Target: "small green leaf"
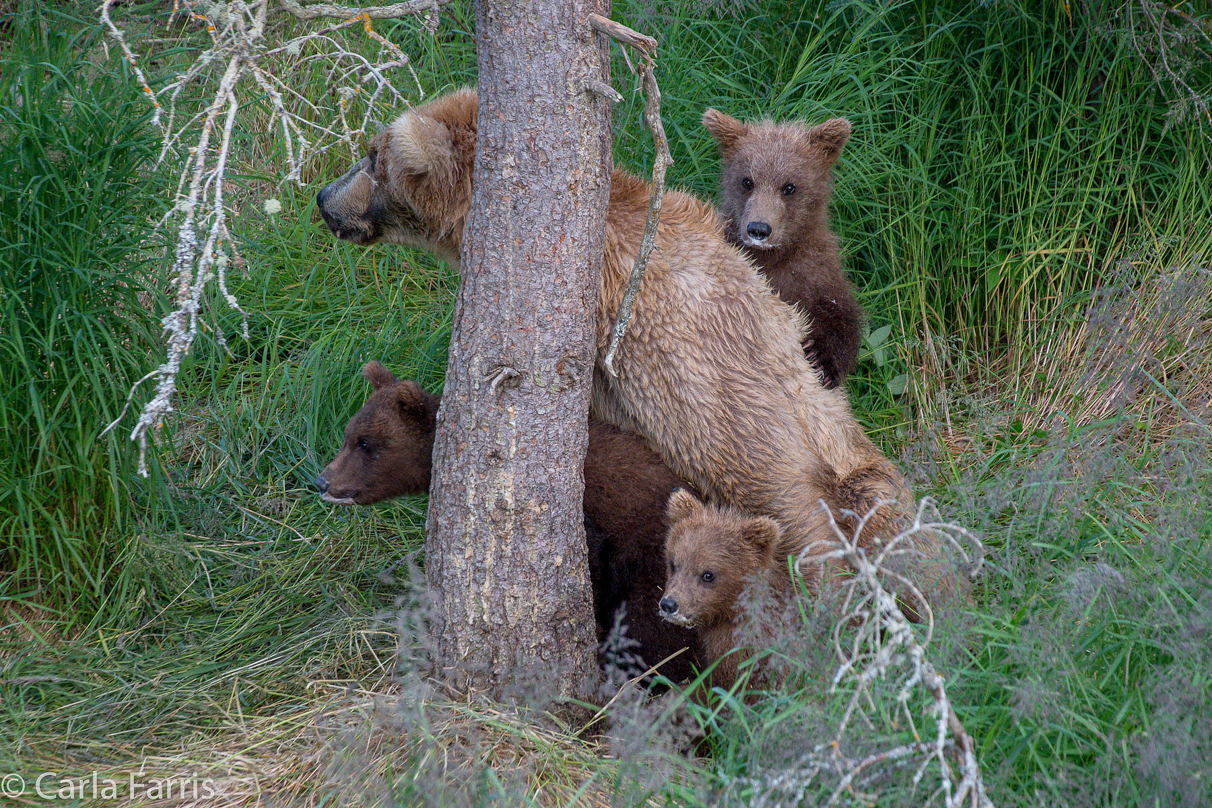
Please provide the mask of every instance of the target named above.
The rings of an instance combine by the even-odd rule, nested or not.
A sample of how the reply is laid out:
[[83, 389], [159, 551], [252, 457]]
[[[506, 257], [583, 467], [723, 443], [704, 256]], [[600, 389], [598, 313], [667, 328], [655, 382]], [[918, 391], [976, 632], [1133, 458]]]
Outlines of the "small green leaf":
[[888, 324], [873, 331], [869, 334], [866, 341], [872, 349], [876, 349], [883, 345], [887, 340], [892, 330], [892, 324]]

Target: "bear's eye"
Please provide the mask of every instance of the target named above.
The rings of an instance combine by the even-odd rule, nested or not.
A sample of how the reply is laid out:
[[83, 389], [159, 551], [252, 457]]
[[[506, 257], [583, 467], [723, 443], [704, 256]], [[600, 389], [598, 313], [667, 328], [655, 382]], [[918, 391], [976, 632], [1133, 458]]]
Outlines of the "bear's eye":
[[671, 559], [668, 563], [670, 573], [673, 574], [676, 570], [676, 566], [675, 564]]
[[366, 438], [359, 438], [356, 445], [358, 449], [365, 451], [369, 451], [370, 447], [369, 443]]
[[781, 192], [786, 196], [790, 196], [794, 194], [796, 190], [796, 186], [792, 183], [788, 183], [782, 187]]
[[751, 178], [746, 177], [741, 180], [741, 187], [746, 191], [752, 190], [753, 186], [753, 182]]
[[714, 573], [711, 571], [704, 571], [701, 576], [701, 580], [705, 583], [711, 583], [714, 581], [715, 577]]

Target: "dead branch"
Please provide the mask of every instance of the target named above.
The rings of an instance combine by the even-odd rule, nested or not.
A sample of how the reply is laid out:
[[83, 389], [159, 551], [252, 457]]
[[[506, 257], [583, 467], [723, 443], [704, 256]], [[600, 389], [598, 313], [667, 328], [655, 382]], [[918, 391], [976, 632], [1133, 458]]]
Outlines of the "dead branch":
[[[798, 565], [843, 561], [853, 572], [833, 638], [839, 664], [831, 683], [831, 692], [848, 691], [850, 696], [833, 738], [816, 745], [792, 764], [769, 774], [740, 777], [735, 782], [751, 793], [750, 804], [759, 807], [801, 803], [827, 782], [833, 787], [824, 805], [836, 805], [846, 798], [874, 803], [879, 796], [881, 780], [898, 771], [911, 771], [914, 789], [936, 767], [938, 782], [922, 804], [933, 804], [941, 796], [945, 808], [993, 808], [985, 789], [973, 742], [953, 709], [942, 677], [927, 658], [926, 649], [934, 623], [928, 611], [924, 639], [901, 611], [894, 591], [913, 586], [905, 577], [887, 568], [886, 563], [899, 555], [938, 545], [956, 552], [961, 569], [979, 566], [981, 543], [964, 528], [940, 520], [928, 499], [922, 501], [910, 525], [870, 556], [857, 540], [865, 525], [885, 503], [878, 503], [868, 515], [856, 516], [857, 527], [848, 534], [829, 516], [837, 541], [828, 547], [808, 547], [797, 561]], [[853, 735], [866, 740], [880, 730], [881, 716], [903, 719], [914, 740], [855, 756], [847, 753]], [[895, 685], [895, 710], [882, 710], [875, 684], [890, 681]], [[924, 713], [909, 706], [914, 693], [927, 693], [930, 702]], [[915, 713], [932, 721], [933, 732], [919, 733]], [[842, 643], [842, 632], [857, 625], [856, 633], [849, 643]], [[924, 534], [939, 541], [916, 542]]]
[[634, 48], [646, 57], [654, 57], [658, 44], [654, 38], [642, 34], [626, 26], [597, 14], [589, 14], [589, 23], [594, 30], [607, 36], [617, 42]]
[[[188, 68], [156, 92], [125, 35], [112, 18], [116, 0], [105, 0], [98, 11], [101, 22], [120, 48], [154, 110], [152, 122], [162, 133], [160, 160], [180, 165], [174, 205], [160, 224], [174, 227], [176, 234], [173, 269], [176, 290], [174, 310], [163, 318], [167, 345], [166, 361], [133, 385], [122, 412], [104, 431], [114, 429], [123, 419], [139, 386], [156, 378], [156, 389], [130, 434], [139, 446], [138, 473], [147, 477], [146, 452], [149, 438], [172, 410], [178, 374], [198, 332], [209, 286], [213, 280], [226, 304], [241, 313], [243, 337], [248, 338], [247, 315], [229, 289], [227, 271], [239, 259], [227, 222], [228, 212], [224, 194], [234, 132], [245, 84], [252, 95], [269, 100], [271, 128], [277, 125], [286, 154], [284, 181], [301, 182], [302, 170], [308, 159], [342, 143], [355, 155], [360, 137], [376, 127], [372, 116], [378, 100], [386, 94], [396, 105], [409, 103], [387, 74], [395, 68], [407, 69], [420, 98], [424, 94], [405, 52], [373, 29], [371, 20], [426, 14], [428, 23], [436, 24], [438, 7], [449, 0], [418, 0], [365, 10], [326, 5], [302, 5], [296, 0], [260, 0], [236, 4], [217, 4], [193, 0], [180, 0], [178, 11], [204, 26], [211, 41]], [[320, 91], [336, 97], [337, 110], [324, 109], [291, 87], [286, 78], [274, 72], [322, 63], [328, 76]], [[336, 18], [339, 22], [280, 43], [268, 42], [265, 33], [270, 12], [284, 10], [301, 20]], [[378, 44], [385, 59], [372, 60], [346, 50], [333, 35], [352, 25], [361, 25], [367, 36]], [[180, 122], [176, 113], [181, 100], [200, 93], [211, 100], [202, 111], [188, 111]], [[367, 99], [361, 119], [352, 124], [348, 115], [349, 101], [359, 95]]]
[[408, 16], [426, 14], [425, 28], [432, 33], [437, 30], [439, 9], [451, 0], [413, 0], [381, 6], [373, 6], [367, 9], [322, 3], [305, 5], [295, 0], [279, 0], [283, 9], [299, 20], [310, 20], [318, 18], [326, 18], [347, 20], [362, 19], [396, 19]]
[[645, 227], [636, 259], [616, 319], [609, 348], [604, 362], [607, 373], [617, 378], [614, 362], [618, 346], [629, 326], [635, 298], [642, 284], [649, 258], [654, 245], [664, 194], [664, 182], [667, 168], [673, 164], [660, 114], [660, 91], [654, 76], [656, 40], [599, 15], [591, 14], [588, 22], [594, 30], [622, 44], [635, 48], [642, 57], [639, 68], [631, 68], [640, 74], [645, 98], [644, 122], [653, 139], [656, 152], [653, 168], [652, 187]]
[[[842, 618], [834, 627], [834, 645], [840, 664], [831, 686], [835, 691], [846, 680], [854, 689], [830, 750], [835, 769], [845, 774], [829, 804], [834, 802], [861, 771], [886, 759], [917, 756], [921, 759], [912, 781], [916, 786], [932, 762], [938, 763], [939, 788], [947, 808], [970, 802], [974, 806], [992, 806], [983, 786], [974, 743], [955, 714], [946, 692], [943, 678], [926, 657], [926, 647], [933, 633], [934, 619], [927, 600], [909, 579], [888, 569], [887, 561], [899, 554], [923, 552], [913, 547], [916, 537], [923, 535], [939, 539], [938, 553], [949, 548], [958, 559], [958, 567], [972, 574], [979, 567], [982, 545], [976, 537], [960, 526], [942, 521], [929, 498], [922, 499], [910, 525], [882, 545], [873, 558], [857, 542], [867, 521], [881, 508], [895, 503], [879, 502], [858, 521], [858, 525], [849, 536], [829, 514], [838, 545], [831, 549], [808, 548], [798, 563], [824, 563], [830, 560], [842, 560], [856, 573], [847, 586]], [[853, 715], [863, 713], [862, 703], [872, 701], [871, 688], [875, 681], [899, 676], [898, 710], [914, 733], [915, 743], [856, 761], [846, 760], [840, 752]], [[935, 730], [933, 741], [921, 741], [908, 701], [918, 687], [931, 696]], [[887, 585], [909, 593], [926, 611], [926, 636], [919, 641], [915, 629], [900, 609], [896, 595]], [[841, 642], [842, 626], [858, 624], [859, 629], [847, 648]], [[951, 766], [957, 765], [960, 775], [957, 782]], [[872, 726], [871, 718], [863, 714], [864, 724]]]

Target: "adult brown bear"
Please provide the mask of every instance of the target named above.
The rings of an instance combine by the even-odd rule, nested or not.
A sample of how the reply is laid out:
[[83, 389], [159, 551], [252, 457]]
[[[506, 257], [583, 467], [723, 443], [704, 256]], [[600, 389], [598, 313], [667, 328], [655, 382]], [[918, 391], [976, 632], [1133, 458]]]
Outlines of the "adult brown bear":
[[[591, 410], [596, 417], [644, 436], [672, 469], [711, 500], [775, 519], [782, 527], [779, 555], [832, 544], [835, 537], [819, 501], [835, 501], [828, 487], [857, 478], [863, 501], [854, 503], [863, 511], [882, 500], [908, 502], [904, 479], [871, 442], [853, 416], [844, 391], [825, 388], [803, 354], [804, 316], [780, 300], [743, 254], [725, 238], [719, 213], [700, 199], [676, 190], [665, 194], [655, 248], [633, 310], [632, 324], [616, 355], [617, 378], [600, 369], [645, 223], [650, 185], [618, 169], [612, 175], [597, 323], [598, 359]], [[457, 263], [470, 200], [475, 148], [477, 99], [473, 89], [461, 89], [406, 112], [371, 141], [367, 157], [318, 194], [318, 207], [334, 235], [362, 244], [384, 241], [424, 246]]]

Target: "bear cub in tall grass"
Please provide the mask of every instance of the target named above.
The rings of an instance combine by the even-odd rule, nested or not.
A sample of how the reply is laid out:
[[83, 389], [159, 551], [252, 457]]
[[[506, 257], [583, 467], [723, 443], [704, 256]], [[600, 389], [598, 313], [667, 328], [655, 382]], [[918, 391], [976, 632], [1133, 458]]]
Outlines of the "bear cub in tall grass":
[[727, 238], [746, 252], [785, 302], [799, 306], [808, 317], [809, 330], [803, 342], [804, 354], [820, 370], [825, 387], [836, 387], [855, 367], [861, 339], [862, 311], [843, 268], [837, 240], [828, 225], [828, 208], [831, 191], [831, 171], [851, 133], [851, 123], [838, 117], [810, 129], [800, 124], [745, 123], [714, 109], [706, 110], [701, 120], [717, 143], [722, 160], [720, 207], [727, 222]]
[[[675, 475], [640, 437], [599, 421], [591, 421], [584, 473], [585, 487], [584, 500], [590, 571], [600, 641], [610, 633], [617, 616], [626, 623], [626, 638], [638, 646], [618, 648], [617, 637], [604, 660], [635, 676], [672, 655], [678, 654], [659, 668], [660, 673], [674, 682], [691, 678], [700, 655], [693, 631], [661, 620], [657, 607], [664, 581], [665, 504], [672, 491], [688, 484]], [[426, 392], [413, 380], [400, 381], [381, 363], [371, 360], [362, 370], [374, 393], [346, 425], [342, 448], [315, 481], [325, 502], [367, 505], [404, 495], [428, 492], [432, 470], [432, 450], [440, 397]]]
[[[773, 520], [725, 506], [704, 503], [687, 490], [680, 489], [672, 493], [667, 503], [666, 584], [659, 606], [663, 619], [697, 632], [704, 666], [716, 665], [710, 675], [710, 686], [730, 689], [736, 681], [739, 667], [759, 649], [773, 647], [787, 629], [799, 631], [796, 621], [800, 619], [796, 601], [802, 593], [827, 598], [836, 606], [853, 571], [845, 564], [831, 560], [813, 572], [811, 561], [801, 564], [794, 579], [786, 555], [780, 551], [781, 528]], [[872, 559], [879, 558], [885, 584], [892, 587], [903, 615], [912, 622], [924, 622], [940, 605], [960, 606], [968, 602], [968, 590], [956, 558], [941, 552], [932, 527], [914, 531], [901, 516], [872, 533], [862, 532], [858, 545]], [[839, 489], [817, 505], [834, 513], [840, 531], [852, 537], [859, 531], [859, 517], [845, 503], [848, 492]], [[756, 666], [750, 686], [771, 687], [782, 683], [783, 675], [767, 657]], [[889, 540], [889, 531], [902, 531], [893, 540], [895, 544], [881, 548], [876, 535]]]
[[[768, 646], [771, 637], [783, 624], [786, 610], [798, 590], [778, 550], [782, 529], [769, 517], [755, 516], [727, 507], [705, 504], [684, 488], [671, 494], [667, 507], [668, 532], [665, 545], [667, 576], [664, 594], [659, 603], [662, 617], [670, 623], [697, 631], [705, 665], [716, 663], [710, 674], [710, 686], [730, 689], [736, 680], [739, 665], [752, 656], [754, 647]], [[765, 583], [769, 598], [761, 615], [752, 615], [755, 631], [746, 632], [743, 593], [748, 586]], [[768, 665], [759, 665], [753, 684], [775, 684]]]

